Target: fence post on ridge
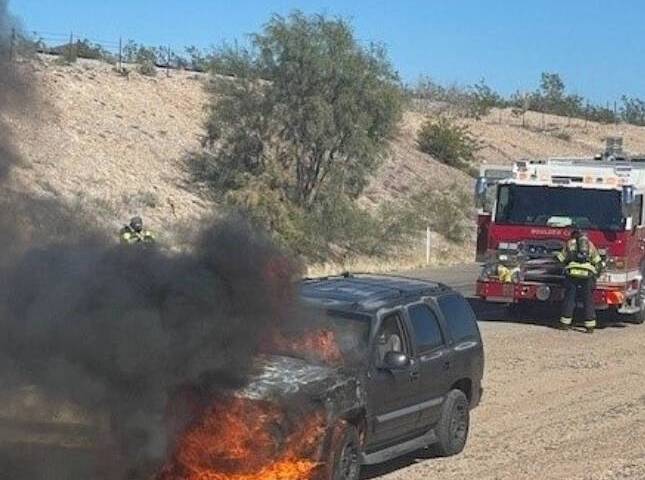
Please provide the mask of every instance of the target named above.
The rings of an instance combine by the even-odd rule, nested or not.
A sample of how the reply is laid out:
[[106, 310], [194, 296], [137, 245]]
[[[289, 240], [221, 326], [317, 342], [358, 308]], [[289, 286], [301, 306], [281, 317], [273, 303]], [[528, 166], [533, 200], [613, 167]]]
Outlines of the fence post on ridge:
[[430, 266], [431, 236], [431, 231], [430, 226], [427, 226], [426, 231], [426, 266]]

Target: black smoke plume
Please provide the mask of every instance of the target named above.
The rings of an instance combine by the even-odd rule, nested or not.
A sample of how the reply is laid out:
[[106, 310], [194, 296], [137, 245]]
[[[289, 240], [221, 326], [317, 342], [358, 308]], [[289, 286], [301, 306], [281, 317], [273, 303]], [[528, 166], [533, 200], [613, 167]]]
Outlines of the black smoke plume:
[[[297, 268], [264, 237], [235, 215], [207, 225], [187, 253], [178, 253], [155, 248], [124, 247], [94, 229], [61, 204], [20, 193], [8, 194], [11, 168], [22, 160], [12, 144], [9, 120], [38, 107], [31, 80], [7, 54], [11, 21], [5, 0], [0, 0], [0, 191], [0, 307], [0, 402], [16, 392], [34, 392], [56, 411], [55, 405], [72, 405], [91, 418], [81, 444], [53, 443], [37, 447], [38, 427], [30, 424], [26, 435], [17, 421], [0, 417], [0, 477], [16, 480], [149, 478], [165, 458], [169, 439], [164, 428], [169, 399], [184, 386], [197, 387], [206, 393], [239, 387], [245, 383], [262, 336], [282, 318], [291, 301], [291, 279]], [[64, 435], [65, 422], [60, 422], [54, 433]]]
[[244, 386], [260, 341], [279, 318], [284, 293], [289, 291], [290, 279], [276, 265], [277, 252], [269, 241], [255, 233], [242, 221], [230, 219], [206, 229], [190, 254], [167, 254], [158, 249], [115, 247], [106, 244], [54, 245], [29, 250], [3, 273], [0, 324], [2, 335], [0, 349], [8, 359], [2, 374], [6, 388], [13, 389], [34, 384], [52, 402], [70, 401], [90, 412], [103, 412], [107, 415], [118, 451], [103, 453], [124, 462], [124, 470], [109, 472], [110, 478], [124, 478], [127, 473], [152, 471], [166, 455], [167, 440], [164, 429], [164, 412], [173, 393], [183, 386], [197, 386], [206, 393]]
[[31, 92], [29, 80], [25, 71], [18, 68], [12, 61], [12, 35], [17, 29], [15, 21], [8, 13], [6, 0], [0, 0], [0, 182], [4, 179], [8, 173], [11, 166], [17, 162], [19, 158], [14, 148], [12, 148], [7, 116], [21, 114], [23, 109], [28, 108], [31, 103]]

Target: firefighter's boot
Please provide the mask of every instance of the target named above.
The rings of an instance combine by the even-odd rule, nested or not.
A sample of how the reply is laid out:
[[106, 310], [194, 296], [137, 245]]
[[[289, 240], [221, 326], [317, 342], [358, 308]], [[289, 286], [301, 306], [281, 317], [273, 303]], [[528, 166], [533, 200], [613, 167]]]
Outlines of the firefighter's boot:
[[594, 318], [593, 320], [589, 320], [585, 321], [584, 325], [585, 329], [585, 333], [589, 334], [593, 334], [595, 330], [596, 325], [596, 321]]
[[566, 317], [561, 317], [559, 322], [558, 323], [558, 329], [565, 331], [567, 331], [571, 329], [572, 325], [572, 318]]

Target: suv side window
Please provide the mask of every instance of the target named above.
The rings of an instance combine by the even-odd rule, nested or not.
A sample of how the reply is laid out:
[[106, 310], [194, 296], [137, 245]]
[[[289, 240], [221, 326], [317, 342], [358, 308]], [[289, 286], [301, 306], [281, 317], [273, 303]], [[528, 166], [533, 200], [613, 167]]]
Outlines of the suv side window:
[[450, 332], [455, 342], [459, 342], [467, 338], [479, 338], [479, 331], [477, 326], [476, 319], [471, 307], [463, 297], [456, 295], [449, 295], [438, 298], [438, 303], [445, 318]]
[[422, 304], [414, 304], [409, 307], [408, 311], [419, 349], [419, 353], [424, 353], [432, 350], [444, 344], [445, 343], [438, 319], [435, 314], [428, 305]]
[[383, 319], [376, 338], [375, 353], [377, 364], [382, 364], [387, 353], [391, 351], [407, 353], [409, 355], [406, 339], [402, 327], [400, 315], [395, 313], [387, 316]]

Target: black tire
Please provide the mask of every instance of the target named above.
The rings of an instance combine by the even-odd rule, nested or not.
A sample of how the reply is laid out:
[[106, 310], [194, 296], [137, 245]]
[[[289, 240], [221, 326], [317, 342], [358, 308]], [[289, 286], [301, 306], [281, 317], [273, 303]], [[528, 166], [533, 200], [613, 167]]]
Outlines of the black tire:
[[360, 457], [361, 449], [360, 438], [356, 427], [351, 425], [347, 425], [334, 446], [331, 457], [333, 467], [332, 471], [331, 480], [358, 480], [360, 476]]
[[452, 390], [448, 394], [443, 404], [441, 416], [437, 426], [436, 431], [438, 442], [432, 447], [437, 455], [445, 457], [455, 455], [461, 452], [465, 447], [469, 431], [470, 415], [469, 403], [465, 394], [459, 390]]

